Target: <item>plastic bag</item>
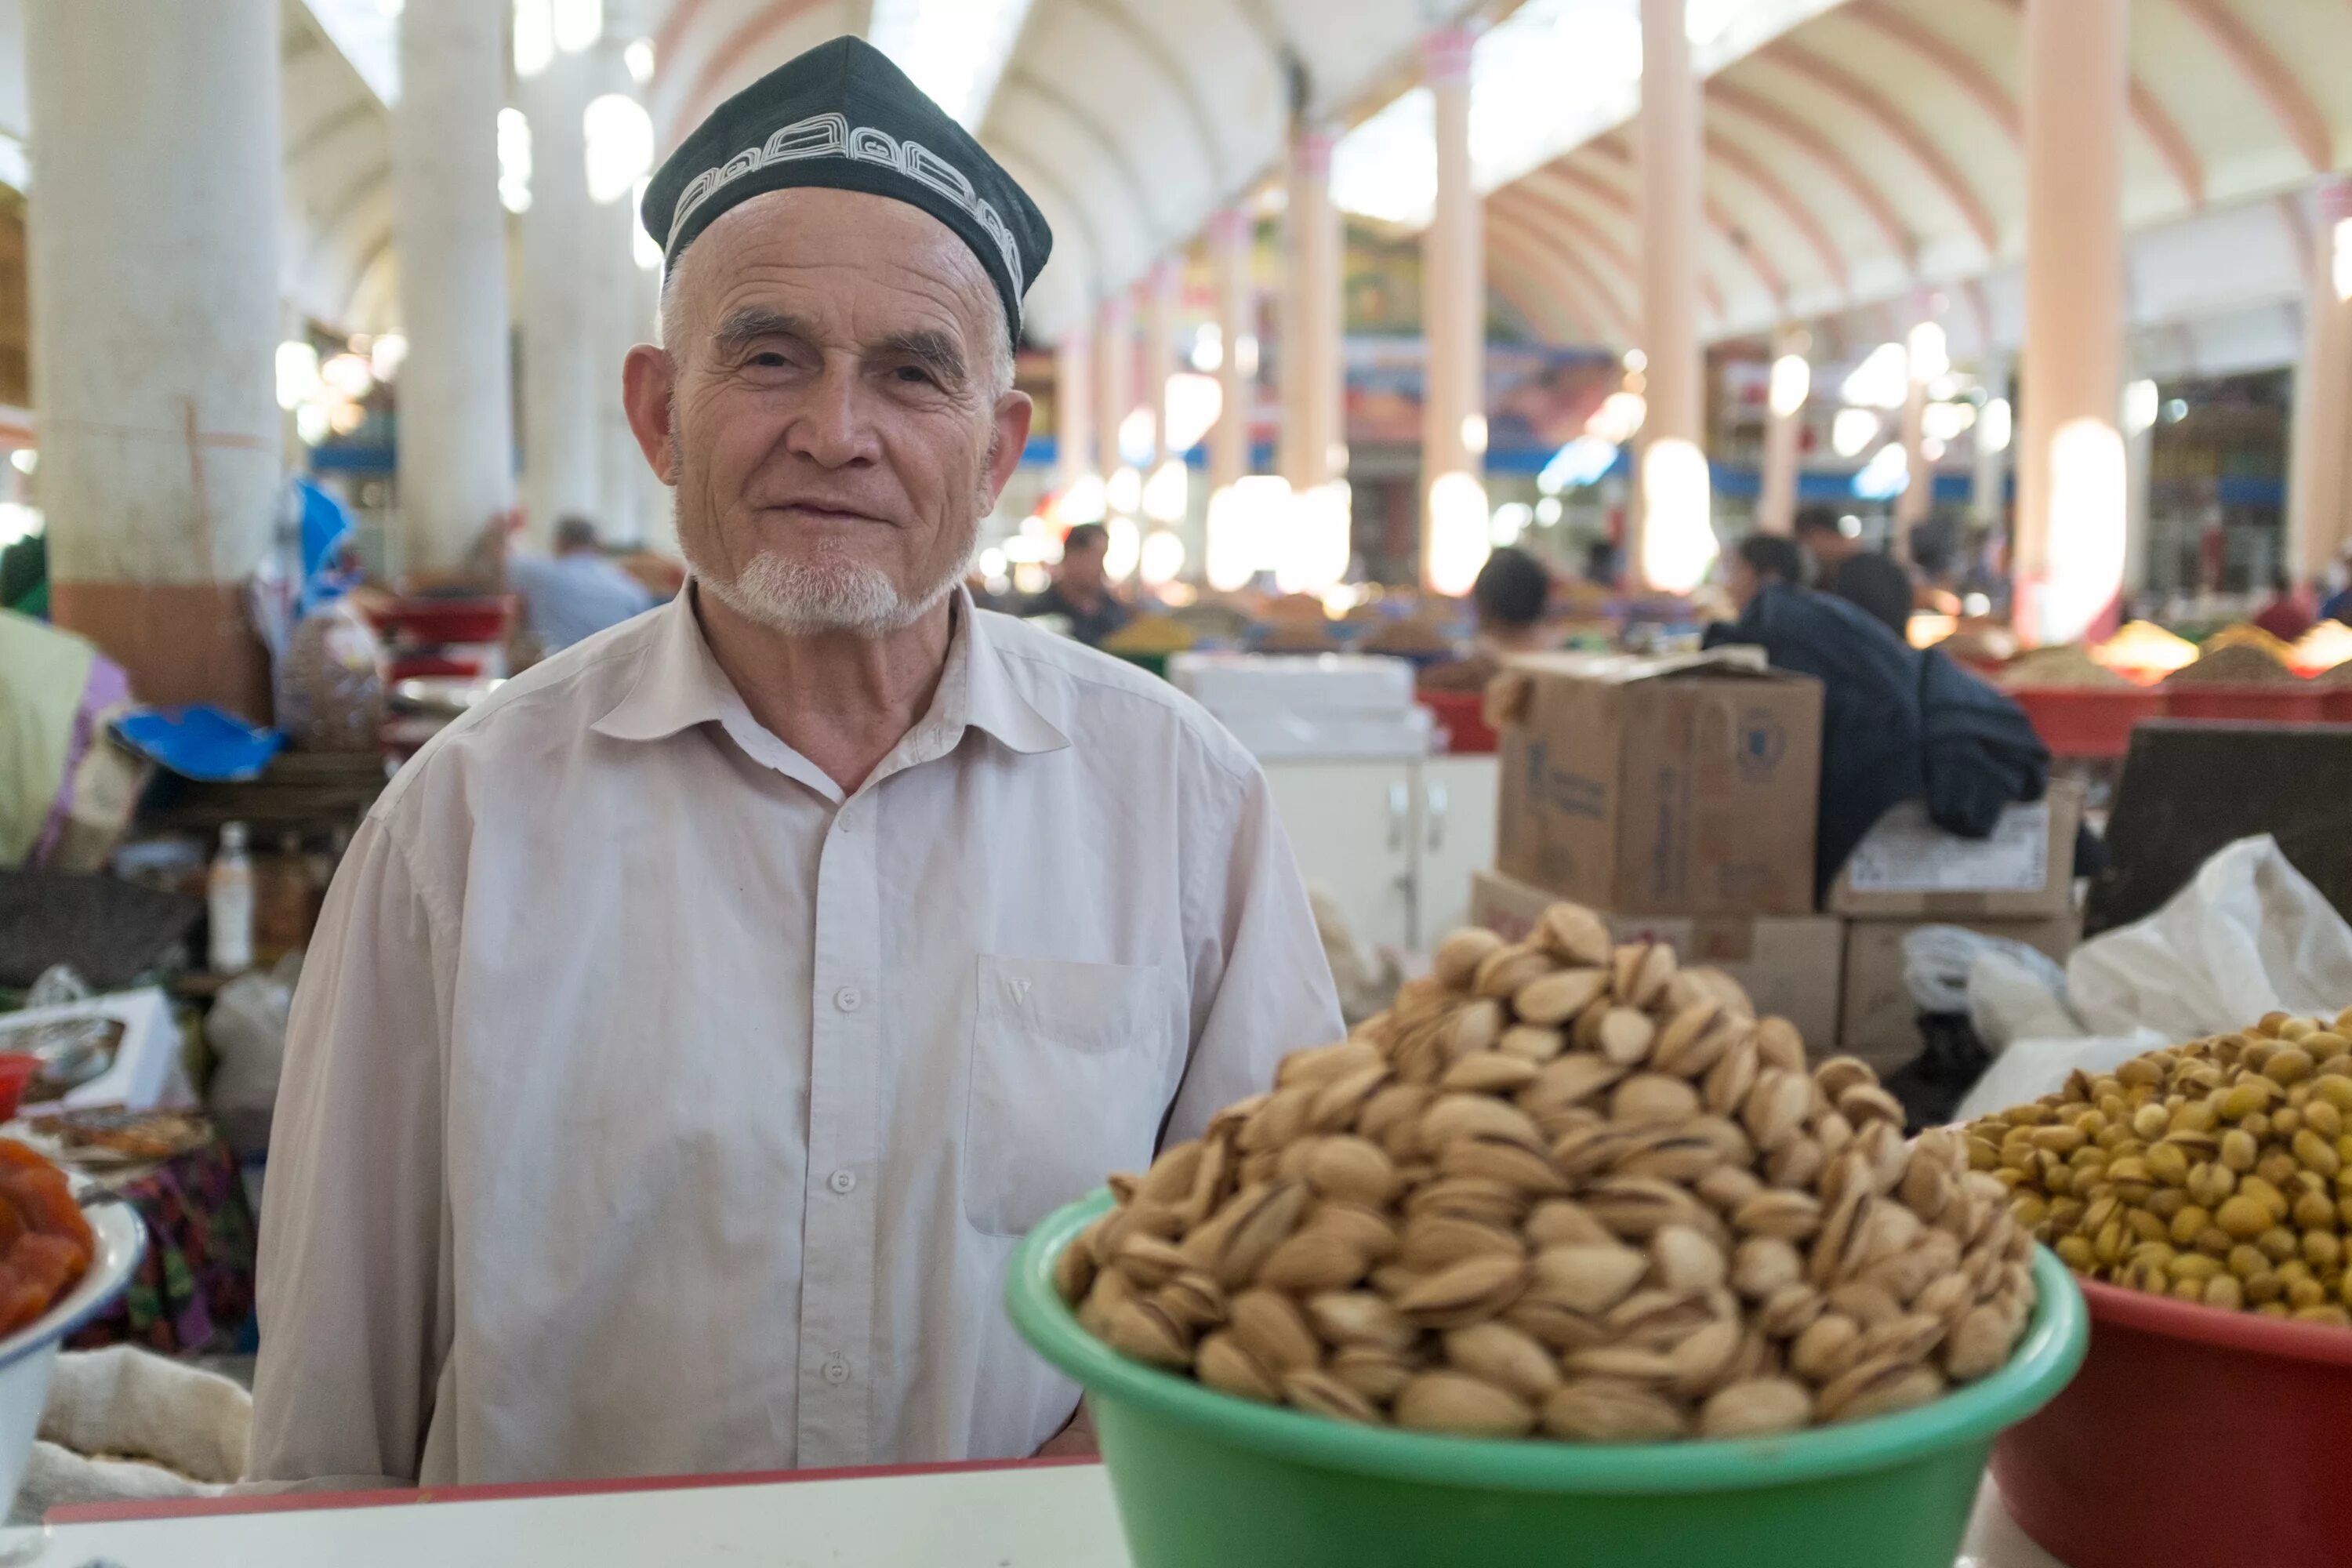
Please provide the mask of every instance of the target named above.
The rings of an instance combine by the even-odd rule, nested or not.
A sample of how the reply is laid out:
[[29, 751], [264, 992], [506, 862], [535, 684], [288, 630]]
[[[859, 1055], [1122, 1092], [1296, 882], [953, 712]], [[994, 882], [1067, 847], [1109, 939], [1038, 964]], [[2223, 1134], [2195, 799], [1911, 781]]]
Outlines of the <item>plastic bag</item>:
[[241, 1158], [266, 1151], [281, 1069], [287, 1025], [303, 955], [289, 952], [268, 972], [248, 971], [224, 985], [205, 1022], [205, 1037], [217, 1061], [206, 1095], [206, 1106], [224, 1139]]
[[1908, 934], [1904, 941], [1906, 982], [1920, 1012], [1934, 1014], [1961, 1014], [1970, 1012], [1970, 976], [1979, 958], [1994, 953], [2042, 980], [2051, 990], [2063, 994], [2066, 982], [2064, 973], [2054, 961], [2025, 943], [1950, 925], [1927, 925]]
[[2210, 857], [2189, 885], [2152, 916], [2083, 943], [2067, 966], [2067, 998], [2086, 1033], [2019, 1038], [1965, 1097], [1957, 1114], [1964, 1120], [2035, 1099], [2059, 1089], [2071, 1070], [2105, 1071], [2144, 1051], [2244, 1026], [2271, 1011], [2332, 1015], [2352, 1002], [2352, 928], [2285, 857], [2272, 836], [2261, 835], [2230, 844]]

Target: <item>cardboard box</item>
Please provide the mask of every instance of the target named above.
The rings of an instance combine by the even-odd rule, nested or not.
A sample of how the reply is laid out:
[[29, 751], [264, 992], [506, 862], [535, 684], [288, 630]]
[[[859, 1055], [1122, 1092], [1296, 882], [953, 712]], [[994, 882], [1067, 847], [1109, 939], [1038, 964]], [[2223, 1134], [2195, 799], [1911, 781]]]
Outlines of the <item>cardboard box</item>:
[[1928, 924], [1958, 924], [1987, 934], [2022, 942], [2063, 963], [2079, 941], [2079, 921], [2069, 913], [2031, 921], [1853, 921], [1846, 923], [1843, 991], [1838, 1051], [1859, 1057], [1885, 1074], [1909, 1063], [1925, 1047], [1916, 1008], [1905, 976], [1905, 938]]
[[2052, 780], [2043, 801], [2008, 806], [1991, 836], [1982, 840], [1965, 839], [1934, 826], [1922, 801], [1905, 802], [1889, 810], [1862, 840], [1830, 889], [1825, 906], [1830, 911], [1856, 918], [1942, 921], [1970, 925], [1979, 921], [2044, 919], [2068, 913], [2073, 907], [2074, 848], [2084, 804], [2083, 785], [2074, 781]]
[[[1830, 1055], [1837, 1032], [1843, 922], [1824, 916], [1682, 917], [1633, 916], [1598, 911], [1621, 942], [1647, 938], [1673, 945], [1682, 963], [1718, 967], [1744, 986], [1760, 1014], [1783, 1016], [1795, 1025], [1816, 1056]], [[1491, 871], [1474, 873], [1470, 921], [1515, 941], [1524, 936], [1545, 908], [1560, 897]]]
[[1515, 658], [1490, 689], [1488, 710], [1501, 732], [1497, 870], [1531, 886], [1626, 916], [1811, 915], [1823, 697], [1816, 680], [1713, 656], [1650, 659], [1558, 654]]

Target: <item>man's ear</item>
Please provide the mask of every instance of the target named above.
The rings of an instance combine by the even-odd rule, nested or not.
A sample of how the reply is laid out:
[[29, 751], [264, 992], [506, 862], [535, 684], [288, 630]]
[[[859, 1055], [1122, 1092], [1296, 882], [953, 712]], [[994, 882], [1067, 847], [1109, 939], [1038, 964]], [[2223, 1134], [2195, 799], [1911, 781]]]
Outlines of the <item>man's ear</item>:
[[1034, 402], [1027, 394], [1011, 391], [997, 400], [992, 414], [993, 426], [988, 469], [988, 493], [992, 508], [1022, 459], [1034, 416]]
[[680, 455], [675, 450], [672, 439], [676, 365], [667, 350], [640, 343], [628, 351], [624, 368], [624, 401], [631, 429], [650, 466], [665, 484], [676, 486]]

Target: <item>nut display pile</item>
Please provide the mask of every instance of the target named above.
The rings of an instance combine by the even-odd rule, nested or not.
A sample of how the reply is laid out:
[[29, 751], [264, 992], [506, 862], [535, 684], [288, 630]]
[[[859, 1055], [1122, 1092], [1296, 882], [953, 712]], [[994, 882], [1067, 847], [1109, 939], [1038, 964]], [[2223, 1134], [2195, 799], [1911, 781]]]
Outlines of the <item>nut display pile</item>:
[[1862, 1062], [1834, 1058], [1809, 1070], [1801, 1037], [1783, 1018], [1755, 1018], [1744, 992], [1718, 971], [1680, 968], [1665, 945], [1617, 945], [1590, 910], [1556, 904], [1523, 944], [1472, 929], [1442, 943], [1432, 979], [1413, 983], [1347, 1040], [1286, 1057], [1273, 1089], [1221, 1111], [1201, 1139], [1168, 1148], [1145, 1175], [1111, 1179], [1118, 1202], [1058, 1258], [1057, 1285], [1087, 1329], [1119, 1351], [1231, 1394], [1345, 1419], [1452, 1434], [1614, 1442], [1759, 1435], [1913, 1408], [2005, 1363], [2033, 1306], [2029, 1243], [1992, 1175], [1972, 1172], [1957, 1130], [1903, 1140], [1901, 1109]]
[[2142, 1056], [2096, 1078], [2076, 1071], [2061, 1092], [1969, 1126], [1969, 1162], [2011, 1190], [2011, 1214], [2080, 1274], [2205, 1305], [2352, 1327], [2352, 1274], [2345, 1265], [2352, 1225], [2352, 1007], [2331, 1022], [2272, 1014], [2250, 1029]]

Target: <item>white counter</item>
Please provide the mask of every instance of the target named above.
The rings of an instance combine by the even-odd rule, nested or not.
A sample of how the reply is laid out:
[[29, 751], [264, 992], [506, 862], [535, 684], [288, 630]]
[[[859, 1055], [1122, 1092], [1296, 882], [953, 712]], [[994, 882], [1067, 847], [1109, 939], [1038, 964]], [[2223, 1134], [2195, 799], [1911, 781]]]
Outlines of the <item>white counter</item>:
[[[514, 1568], [518, 1563], [614, 1568], [742, 1562], [853, 1568], [1125, 1568], [1128, 1563], [1104, 1472], [1093, 1462], [1049, 1462], [779, 1479], [624, 1483], [616, 1489], [521, 1488], [247, 1500], [201, 1505], [213, 1512], [58, 1525], [35, 1568], [84, 1568], [100, 1561], [121, 1568]], [[1958, 1568], [2062, 1568], [2011, 1524], [1988, 1480]]]

